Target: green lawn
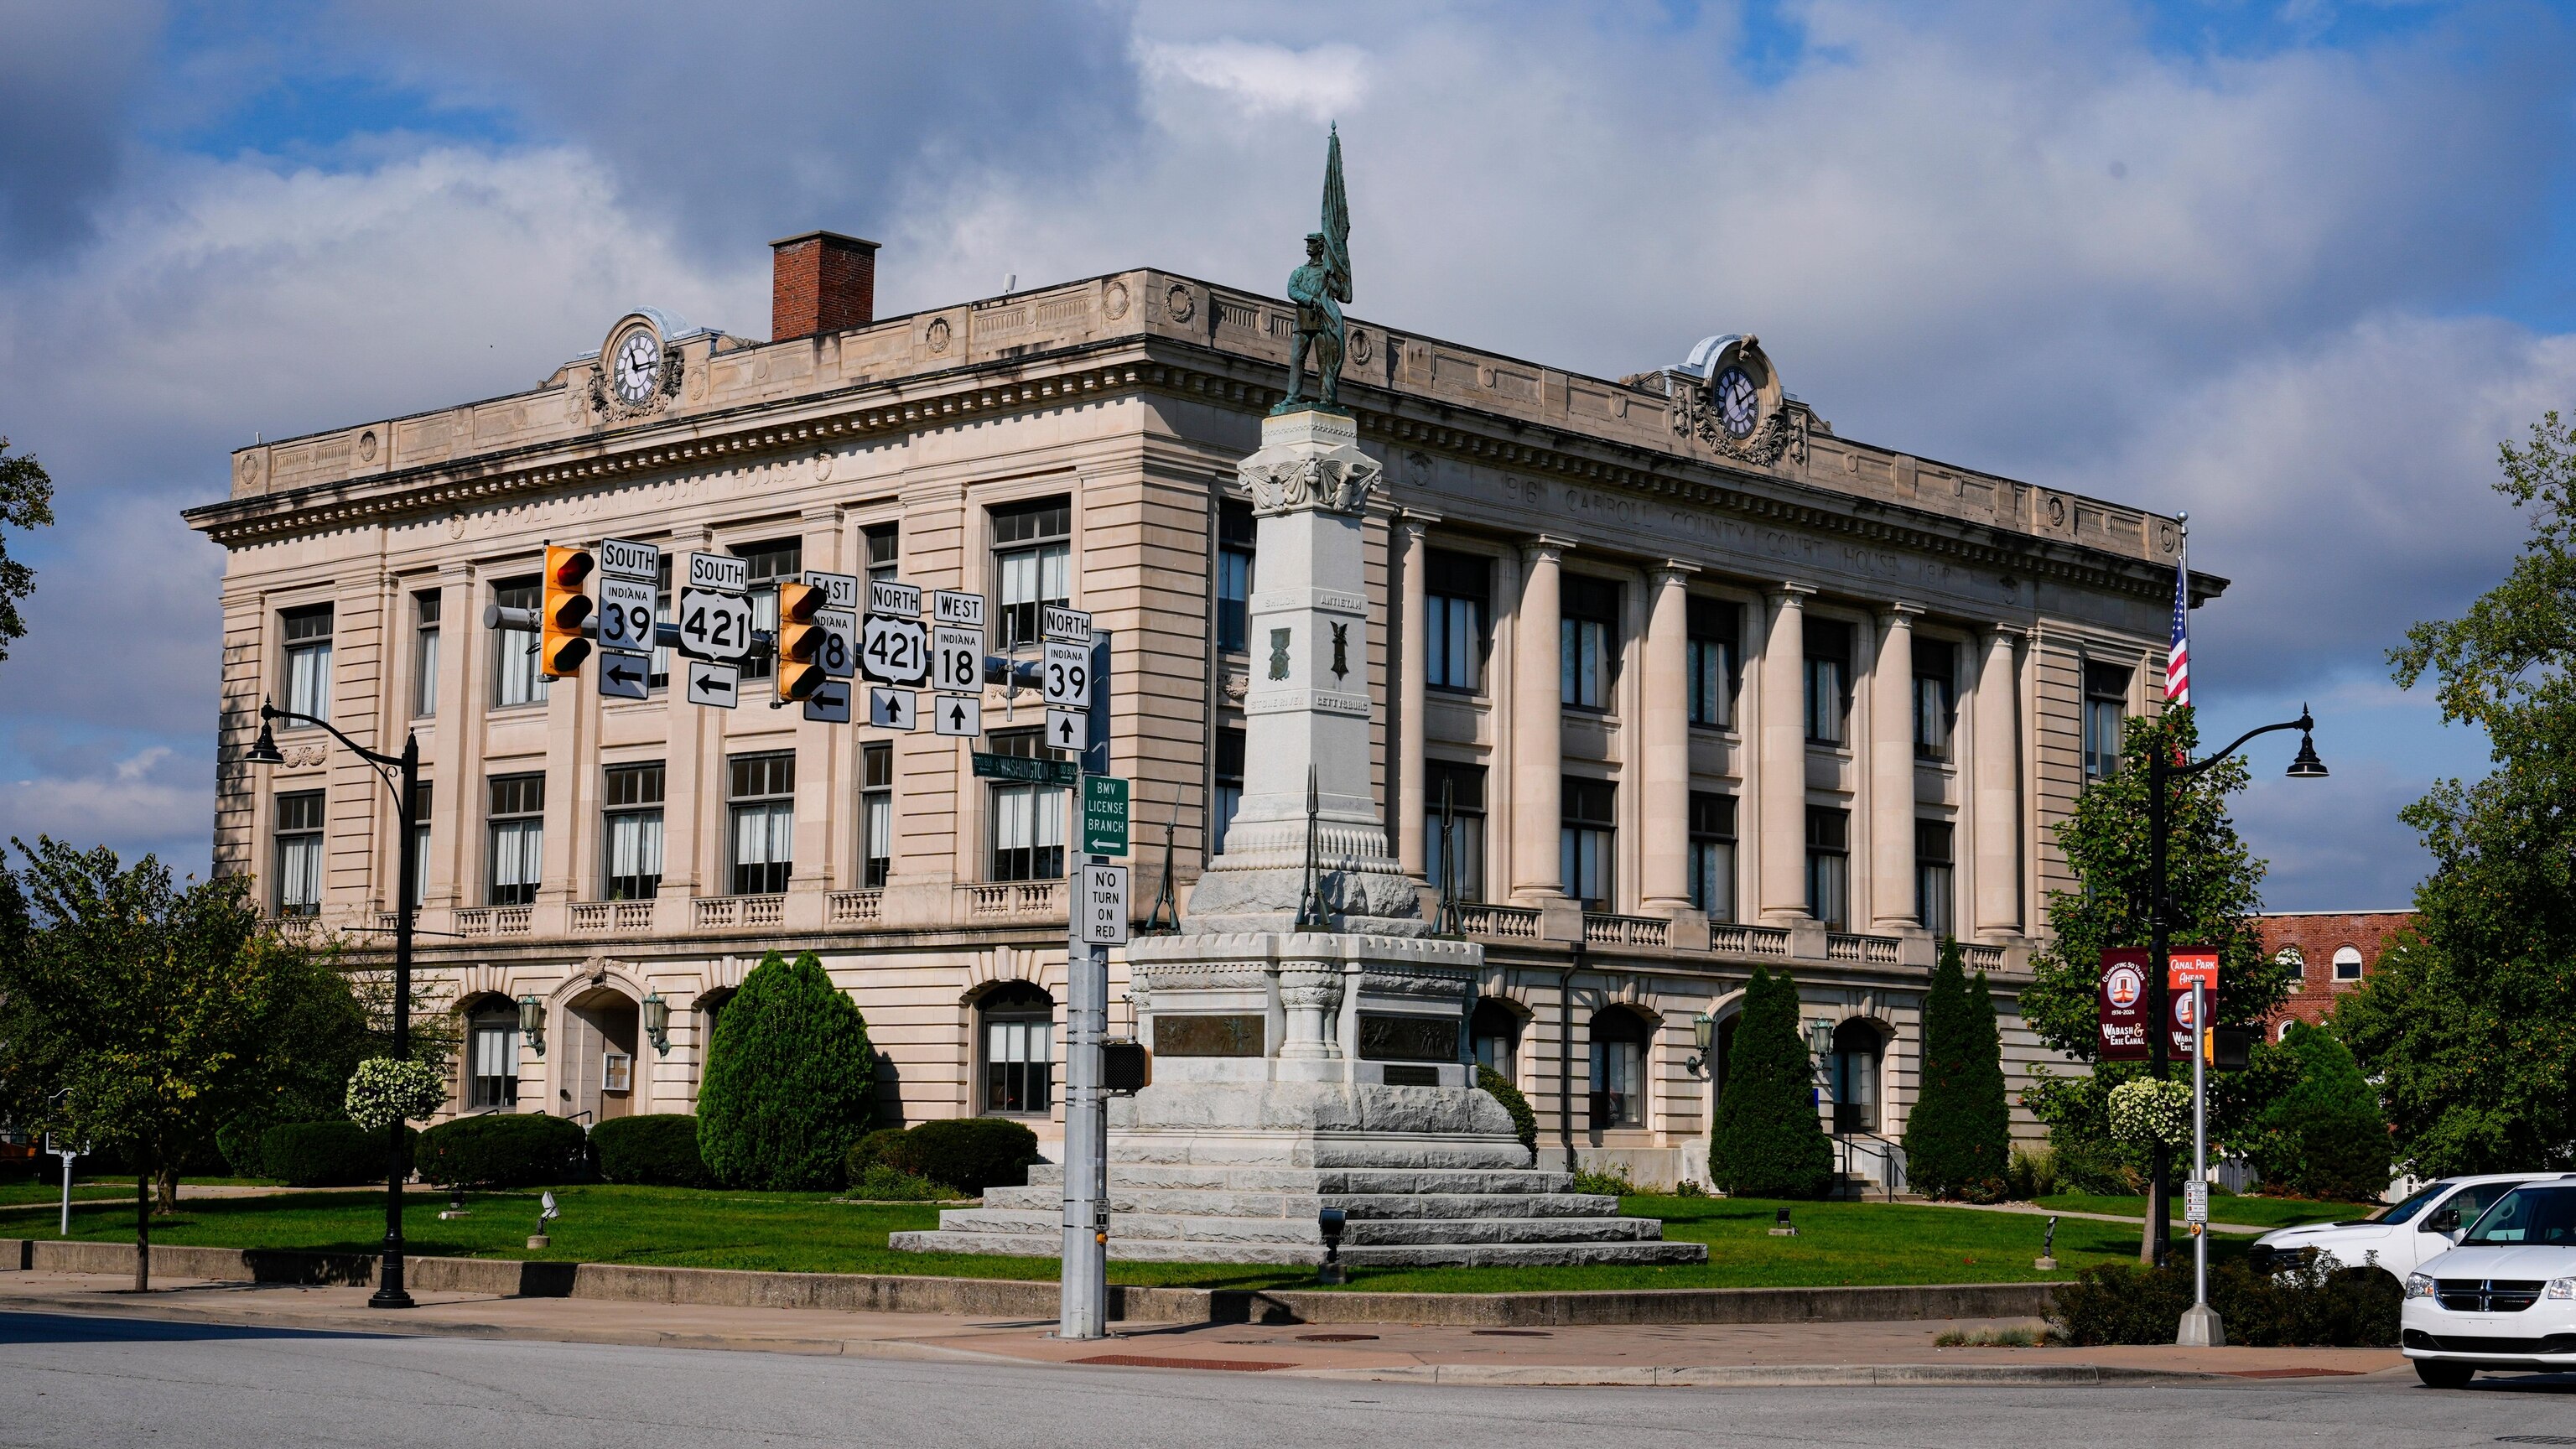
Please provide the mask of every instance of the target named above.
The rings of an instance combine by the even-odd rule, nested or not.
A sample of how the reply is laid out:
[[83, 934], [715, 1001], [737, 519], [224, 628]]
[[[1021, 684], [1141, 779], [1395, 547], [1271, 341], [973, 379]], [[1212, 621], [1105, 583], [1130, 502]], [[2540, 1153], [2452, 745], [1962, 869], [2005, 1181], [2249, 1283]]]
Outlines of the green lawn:
[[[0, 1183], [0, 1206], [40, 1203], [58, 1203], [61, 1196], [61, 1188], [54, 1184], [31, 1182]], [[75, 1203], [87, 1199], [121, 1197], [130, 1202], [133, 1195], [132, 1182], [116, 1183], [83, 1182], [76, 1176], [73, 1183], [72, 1192]]]
[[[1667, 1238], [1708, 1243], [1709, 1264], [1666, 1267], [1358, 1270], [1354, 1289], [1465, 1292], [2012, 1281], [2067, 1276], [2081, 1266], [2135, 1258], [2135, 1230], [2081, 1219], [2060, 1224], [2055, 1274], [2034, 1271], [2043, 1219], [1910, 1205], [1811, 1202], [1791, 1205], [1800, 1236], [1774, 1239], [1767, 1234], [1780, 1204], [1750, 1200], [1631, 1196], [1626, 1211], [1664, 1219]], [[442, 1223], [443, 1192], [408, 1194], [405, 1233], [416, 1255], [533, 1258], [743, 1269], [1053, 1279], [1055, 1260], [893, 1252], [885, 1246], [890, 1231], [936, 1226], [938, 1208], [926, 1205], [846, 1205], [816, 1194], [695, 1191], [602, 1185], [555, 1189], [563, 1212], [542, 1252], [524, 1248], [538, 1214], [535, 1193], [469, 1194], [470, 1218]], [[152, 1225], [155, 1242], [367, 1252], [377, 1249], [382, 1231], [381, 1196], [363, 1191], [196, 1202]], [[1310, 1271], [1260, 1266], [1111, 1262], [1111, 1281], [1127, 1284], [1243, 1288], [1309, 1285]], [[129, 1240], [131, 1213], [118, 1206], [74, 1207], [74, 1237]]]
[[[2210, 1201], [2211, 1218], [2216, 1223], [2275, 1228], [2313, 1222], [2357, 1220], [2378, 1209], [2379, 1205], [2253, 1196], [2213, 1196]], [[2036, 1206], [2063, 1212], [2094, 1212], [2143, 1220], [2146, 1213], [2146, 1197], [2065, 1193], [2036, 1199]], [[2168, 1207], [2171, 1219], [2180, 1222], [2181, 1206], [2178, 1196]]]

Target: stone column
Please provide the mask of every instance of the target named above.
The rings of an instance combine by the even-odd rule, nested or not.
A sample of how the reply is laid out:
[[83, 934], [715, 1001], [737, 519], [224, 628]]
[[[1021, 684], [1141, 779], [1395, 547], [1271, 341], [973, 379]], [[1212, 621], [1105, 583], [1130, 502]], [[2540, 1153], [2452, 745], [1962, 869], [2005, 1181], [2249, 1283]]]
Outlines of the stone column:
[[1645, 913], [1668, 915], [1690, 908], [1688, 870], [1688, 801], [1690, 781], [1690, 750], [1688, 717], [1687, 582], [1698, 566], [1668, 559], [1651, 572], [1651, 609], [1645, 639], [1637, 782], [1642, 830], [1639, 877]]
[[1806, 920], [1804, 831], [1806, 756], [1804, 711], [1803, 600], [1815, 590], [1790, 581], [1769, 594], [1771, 613], [1761, 666], [1760, 754], [1755, 774], [1760, 786], [1753, 812], [1762, 836], [1758, 887], [1760, 919], [1772, 924]]
[[1875, 930], [1892, 931], [1920, 925], [1915, 894], [1915, 770], [1912, 721], [1912, 619], [1922, 611], [1916, 606], [1898, 601], [1881, 609], [1877, 663], [1870, 682], [1867, 783], [1871, 846], [1870, 919]]
[[1561, 896], [1559, 833], [1562, 823], [1561, 799], [1560, 560], [1570, 541], [1543, 535], [1523, 545], [1523, 583], [1515, 620], [1510, 877], [1512, 898], [1523, 901]]
[[1974, 689], [1973, 756], [1975, 882], [1973, 927], [1979, 935], [2013, 934], [2021, 931], [2021, 885], [2018, 687], [2015, 665], [2016, 631], [2000, 625], [1990, 635]]
[[1427, 635], [1426, 534], [1436, 516], [1407, 510], [1397, 523], [1400, 604], [1397, 649], [1399, 662], [1395, 829], [1398, 861], [1403, 872], [1419, 881], [1426, 878], [1425, 820], [1427, 804], [1426, 781]]

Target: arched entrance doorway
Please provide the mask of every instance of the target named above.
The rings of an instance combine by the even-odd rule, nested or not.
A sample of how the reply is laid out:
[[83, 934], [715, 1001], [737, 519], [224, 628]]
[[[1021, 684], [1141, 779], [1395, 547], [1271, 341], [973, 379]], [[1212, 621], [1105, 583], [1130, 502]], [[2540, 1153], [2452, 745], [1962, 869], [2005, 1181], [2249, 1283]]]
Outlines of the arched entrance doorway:
[[562, 1054], [564, 1081], [558, 1092], [557, 1108], [561, 1115], [597, 1122], [633, 1114], [640, 1091], [637, 1074], [638, 1003], [615, 988], [597, 987], [574, 998], [567, 1006]]
[[985, 994], [976, 1004], [982, 1084], [979, 1110], [987, 1115], [1046, 1116], [1052, 1109], [1054, 1078], [1052, 1042], [1054, 1003], [1050, 993], [1025, 981], [1006, 983]]
[[1864, 1018], [1850, 1018], [1838, 1025], [1832, 1039], [1831, 1078], [1835, 1133], [1875, 1133], [1880, 1131], [1882, 1066], [1886, 1040], [1876, 1023]]

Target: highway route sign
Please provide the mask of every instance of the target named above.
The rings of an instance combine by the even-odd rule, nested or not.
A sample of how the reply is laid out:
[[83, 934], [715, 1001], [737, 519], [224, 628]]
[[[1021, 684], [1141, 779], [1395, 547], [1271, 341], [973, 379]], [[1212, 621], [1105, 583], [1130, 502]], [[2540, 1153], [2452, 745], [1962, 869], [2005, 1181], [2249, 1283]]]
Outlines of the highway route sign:
[[1120, 866], [1086, 864], [1080, 868], [1079, 940], [1088, 945], [1124, 945], [1130, 940], [1128, 904], [1129, 868]]
[[871, 686], [869, 690], [869, 722], [872, 727], [909, 732], [917, 728], [918, 698], [912, 691]]
[[1044, 702], [1051, 709], [1081, 710], [1088, 707], [1091, 697], [1091, 651], [1088, 645], [1049, 640], [1045, 644], [1041, 671]]
[[649, 652], [654, 643], [656, 588], [652, 581], [603, 574], [598, 583], [597, 644], [602, 651]]
[[749, 600], [739, 594], [710, 589], [687, 588], [680, 591], [677, 623], [680, 652], [697, 660], [738, 663], [750, 653], [754, 618]]
[[650, 655], [603, 649], [599, 656], [598, 693], [604, 697], [640, 700], [647, 698], [650, 673]]
[[861, 637], [860, 668], [865, 678], [880, 684], [917, 687], [925, 683], [928, 676], [929, 631], [919, 620], [872, 612], [865, 619]]
[[933, 708], [935, 733], [941, 736], [972, 738], [981, 736], [981, 697], [944, 695], [937, 698]]
[[829, 679], [803, 701], [803, 718], [810, 721], [838, 724], [848, 724], [852, 721], [851, 699], [852, 685], [847, 679]]
[[738, 703], [739, 669], [734, 665], [692, 659], [689, 664], [685, 696], [690, 704], [731, 709]]
[[980, 626], [935, 625], [931, 631], [934, 687], [944, 692], [980, 694], [983, 682], [984, 632]]
[[858, 615], [850, 609], [827, 608], [816, 611], [815, 621], [826, 633], [819, 661], [828, 677], [845, 680], [853, 677], [857, 662]]

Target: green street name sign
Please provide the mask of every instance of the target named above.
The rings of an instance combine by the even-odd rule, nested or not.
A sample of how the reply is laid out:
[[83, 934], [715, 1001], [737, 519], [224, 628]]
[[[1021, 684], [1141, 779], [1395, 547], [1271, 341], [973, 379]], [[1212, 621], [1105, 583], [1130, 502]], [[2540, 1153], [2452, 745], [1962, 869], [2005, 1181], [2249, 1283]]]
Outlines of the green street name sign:
[[1123, 856], [1128, 853], [1129, 782], [1122, 778], [1085, 775], [1082, 779], [1082, 849], [1085, 854]]
[[[972, 755], [972, 774], [976, 778], [1068, 787], [1076, 785], [1081, 778], [1078, 764], [1070, 760], [1045, 759], [977, 752]], [[1123, 800], [1124, 782], [1120, 782]]]

